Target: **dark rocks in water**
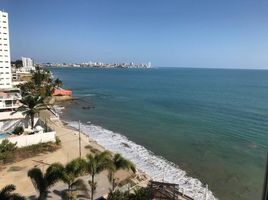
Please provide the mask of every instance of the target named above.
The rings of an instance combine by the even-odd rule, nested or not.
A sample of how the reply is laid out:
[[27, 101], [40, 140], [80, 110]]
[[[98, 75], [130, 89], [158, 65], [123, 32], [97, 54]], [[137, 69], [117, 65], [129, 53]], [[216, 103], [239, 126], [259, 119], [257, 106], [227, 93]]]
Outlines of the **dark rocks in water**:
[[130, 148], [130, 146], [126, 143], [122, 143], [125, 147]]
[[95, 108], [95, 106], [83, 106], [82, 109], [91, 109]]

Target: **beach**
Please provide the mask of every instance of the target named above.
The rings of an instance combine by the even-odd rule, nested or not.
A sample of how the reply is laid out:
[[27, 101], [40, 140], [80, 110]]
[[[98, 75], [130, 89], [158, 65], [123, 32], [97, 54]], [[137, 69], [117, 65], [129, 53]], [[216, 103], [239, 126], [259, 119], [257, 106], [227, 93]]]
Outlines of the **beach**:
[[[44, 172], [49, 165], [55, 162], [59, 162], [65, 164], [74, 159], [79, 157], [79, 140], [78, 133], [79, 133], [76, 129], [66, 126], [66, 124], [59, 119], [58, 119], [49, 111], [48, 110], [40, 112], [40, 118], [47, 121], [48, 125], [49, 126], [56, 131], [56, 136], [58, 136], [61, 141], [61, 148], [54, 152], [50, 153], [43, 154], [23, 160], [19, 162], [14, 163], [5, 165], [0, 172], [0, 188], [8, 184], [14, 184], [16, 187], [16, 192], [17, 192], [27, 197], [29, 197], [37, 194], [30, 179], [27, 175], [28, 170], [34, 167], [39, 167]], [[104, 148], [89, 138], [89, 137], [82, 133], [81, 136], [81, 154], [84, 158], [90, 151], [86, 146], [90, 145], [90, 149], [98, 150], [103, 152]], [[107, 172], [104, 172], [97, 176], [97, 180], [99, 187], [97, 189], [95, 196], [100, 196], [108, 193], [111, 186], [108, 180], [107, 176]], [[66, 189], [66, 185], [60, 182], [54, 186], [49, 190], [51, 191], [49, 199], [62, 199], [54, 191], [58, 191]], [[129, 172], [121, 170], [116, 173], [116, 177], [119, 182], [134, 174]], [[90, 179], [88, 175], [81, 178], [83, 178], [86, 182]], [[140, 174], [139, 177], [145, 178], [146, 177]], [[142, 183], [143, 185], [146, 181]]]

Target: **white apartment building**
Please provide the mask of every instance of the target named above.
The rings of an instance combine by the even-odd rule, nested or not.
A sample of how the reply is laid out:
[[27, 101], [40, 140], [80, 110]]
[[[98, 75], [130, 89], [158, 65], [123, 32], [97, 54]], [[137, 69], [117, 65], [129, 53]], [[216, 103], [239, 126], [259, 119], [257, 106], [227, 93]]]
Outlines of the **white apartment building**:
[[10, 53], [9, 38], [8, 17], [8, 13], [1, 11], [0, 12], [0, 121], [5, 120], [22, 118], [23, 117], [21, 113], [18, 113], [13, 115], [12, 112], [20, 105], [19, 103], [20, 98], [21, 100], [20, 90], [16, 88], [12, 88], [12, 76], [11, 72]]
[[11, 70], [10, 55], [9, 36], [8, 17], [8, 13], [1, 11], [0, 12], [0, 89], [4, 89], [11, 88], [12, 86], [12, 77]]
[[24, 57], [22, 57], [22, 63], [23, 65], [22, 70], [27, 71], [35, 70], [34, 65], [33, 59]]

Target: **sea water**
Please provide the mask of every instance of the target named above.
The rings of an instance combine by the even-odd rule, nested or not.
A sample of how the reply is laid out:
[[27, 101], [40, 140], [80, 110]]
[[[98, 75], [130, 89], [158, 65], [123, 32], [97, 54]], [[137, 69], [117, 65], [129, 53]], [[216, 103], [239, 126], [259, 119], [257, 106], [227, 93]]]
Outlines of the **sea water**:
[[64, 108], [62, 117], [73, 126], [77, 128], [77, 121], [82, 120], [82, 130], [108, 149], [119, 152], [132, 161], [142, 170], [157, 180], [178, 183], [181, 191], [197, 199], [204, 199], [206, 191], [204, 184], [208, 184], [209, 190], [207, 197], [230, 200], [260, 200], [265, 168], [265, 161], [268, 145], [268, 71], [262, 70], [237, 70], [203, 69], [164, 68], [150, 69], [103, 69], [69, 68], [60, 69], [52, 68], [55, 77], [60, 78], [64, 83], [64, 87], [72, 90], [77, 100], [63, 104]]

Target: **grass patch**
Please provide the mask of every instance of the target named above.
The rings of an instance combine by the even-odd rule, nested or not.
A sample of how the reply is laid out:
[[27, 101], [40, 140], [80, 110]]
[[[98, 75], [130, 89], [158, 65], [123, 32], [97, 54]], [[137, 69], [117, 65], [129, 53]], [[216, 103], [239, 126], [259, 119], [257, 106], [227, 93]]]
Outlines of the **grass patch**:
[[90, 150], [93, 154], [100, 153], [100, 151], [99, 150], [95, 148], [90, 145], [87, 145], [83, 148]]
[[60, 148], [60, 145], [50, 142], [46, 143], [42, 143], [25, 147], [21, 148], [17, 148], [13, 151], [9, 153], [11, 154], [3, 159], [0, 159], [0, 168], [1, 166], [1, 165], [13, 163], [29, 158], [42, 154], [49, 153], [53, 152]]

